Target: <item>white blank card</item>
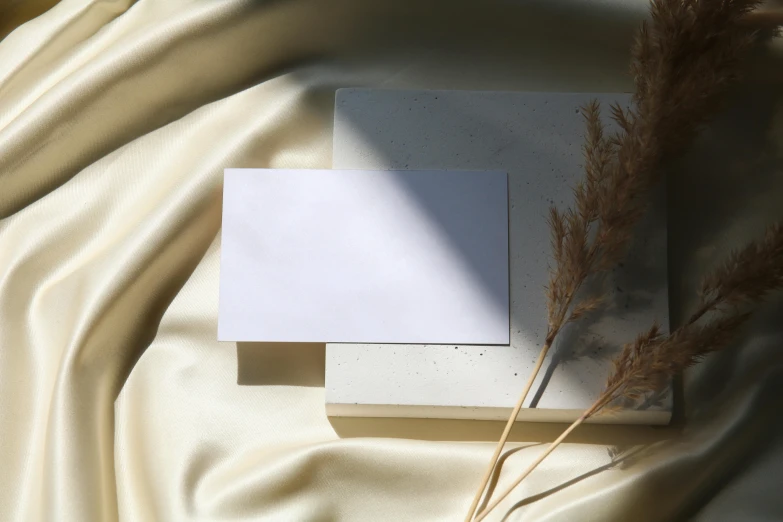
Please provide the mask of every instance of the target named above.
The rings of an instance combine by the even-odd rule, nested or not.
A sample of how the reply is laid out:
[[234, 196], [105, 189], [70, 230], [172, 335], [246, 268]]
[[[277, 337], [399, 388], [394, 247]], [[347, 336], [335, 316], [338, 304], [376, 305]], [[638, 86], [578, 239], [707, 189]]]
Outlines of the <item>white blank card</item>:
[[224, 341], [386, 343], [432, 344], [509, 344], [508, 217], [507, 175], [503, 172], [447, 171], [404, 171], [225, 169], [218, 338]]

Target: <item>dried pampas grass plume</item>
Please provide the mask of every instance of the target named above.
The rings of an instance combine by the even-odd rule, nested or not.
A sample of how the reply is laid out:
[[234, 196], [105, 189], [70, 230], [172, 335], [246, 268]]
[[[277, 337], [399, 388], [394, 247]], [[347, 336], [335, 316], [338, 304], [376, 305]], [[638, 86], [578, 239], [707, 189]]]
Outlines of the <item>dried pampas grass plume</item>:
[[642, 24], [632, 50], [631, 72], [635, 85], [632, 109], [611, 106], [611, 117], [620, 130], [607, 136], [597, 102], [582, 109], [586, 124], [584, 180], [576, 186], [573, 207], [562, 211], [552, 206], [549, 215], [553, 262], [546, 291], [548, 327], [544, 343], [530, 377], [510, 416], [465, 519], [470, 522], [514, 423], [550, 348], [563, 327], [598, 307], [603, 296], [584, 298], [578, 293], [587, 280], [614, 268], [625, 256], [635, 227], [648, 208], [648, 194], [661, 176], [659, 167], [663, 159], [684, 149], [720, 102], [719, 95], [736, 76], [739, 59], [753, 41], [754, 33], [744, 21], [747, 15], [760, 4], [757, 0], [651, 0], [650, 21]]
[[706, 276], [701, 285], [699, 306], [686, 323], [668, 335], [663, 334], [658, 325], [654, 324], [630, 343], [626, 344], [613, 362], [613, 369], [602, 395], [506, 490], [475, 519], [479, 522], [495, 507], [545, 459], [576, 427], [589, 418], [609, 409], [619, 400], [637, 401], [660, 390], [676, 375], [711, 353], [721, 350], [729, 345], [751, 314], [741, 308], [758, 304], [771, 293], [783, 289], [783, 226], [779, 223], [769, 227], [763, 240], [751, 242], [740, 250], [732, 252], [725, 261]]

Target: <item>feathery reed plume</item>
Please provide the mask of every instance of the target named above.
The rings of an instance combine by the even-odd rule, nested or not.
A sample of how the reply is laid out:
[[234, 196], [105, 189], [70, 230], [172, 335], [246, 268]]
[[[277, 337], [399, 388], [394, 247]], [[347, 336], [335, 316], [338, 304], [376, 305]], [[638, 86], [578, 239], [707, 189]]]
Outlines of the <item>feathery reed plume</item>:
[[748, 25], [756, 28], [762, 30], [772, 31], [773, 34], [779, 32], [780, 26], [783, 26], [783, 9], [759, 9], [759, 10], [749, 15], [747, 19]]
[[739, 308], [757, 304], [773, 291], [783, 289], [783, 226], [778, 223], [769, 227], [763, 240], [751, 242], [740, 250], [732, 252], [724, 263], [704, 277], [700, 290], [700, 302], [697, 309], [685, 323], [669, 335], [664, 335], [656, 323], [630, 343], [626, 344], [613, 361], [613, 369], [602, 394], [540, 457], [523, 472], [521, 476], [475, 519], [479, 522], [495, 507], [525, 478], [579, 425], [587, 419], [607, 409], [611, 404], [620, 399], [636, 401], [663, 388], [672, 377], [700, 360], [705, 356], [728, 346], [751, 314]]
[[741, 21], [761, 2], [757, 0], [651, 0], [651, 22], [642, 24], [633, 47], [631, 69], [635, 85], [633, 108], [627, 110], [617, 105], [611, 106], [611, 117], [620, 130], [607, 137], [597, 101], [582, 109], [586, 124], [584, 179], [575, 187], [574, 206], [562, 212], [552, 206], [549, 217], [554, 264], [546, 290], [548, 323], [547, 334], [533, 370], [509, 418], [465, 519], [470, 522], [517, 417], [549, 350], [562, 328], [599, 306], [603, 296], [582, 299], [579, 292], [586, 280], [610, 270], [622, 260], [628, 248], [634, 228], [649, 206], [647, 196], [660, 177], [659, 166], [663, 158], [679, 152], [687, 146], [719, 102], [719, 95], [736, 74], [738, 60], [752, 41], [754, 33]]

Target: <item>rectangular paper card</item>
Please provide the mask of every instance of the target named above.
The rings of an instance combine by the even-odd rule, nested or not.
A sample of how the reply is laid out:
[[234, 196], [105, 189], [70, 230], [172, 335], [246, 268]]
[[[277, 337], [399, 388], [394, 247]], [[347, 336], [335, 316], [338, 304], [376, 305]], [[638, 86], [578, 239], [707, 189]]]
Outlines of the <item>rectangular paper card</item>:
[[218, 335], [222, 341], [468, 344], [507, 344], [509, 340], [509, 315], [507, 175], [502, 171], [318, 170], [225, 169]]
[[[372, 343], [326, 345], [326, 405], [328, 415], [506, 419], [529, 377], [547, 333], [545, 292], [551, 259], [547, 214], [551, 203], [562, 209], [572, 202], [574, 184], [583, 176], [584, 121], [579, 108], [596, 98], [608, 112], [609, 103], [630, 104], [629, 94], [489, 92], [485, 91], [410, 91], [363, 89], [342, 89], [336, 95], [333, 164], [334, 168], [502, 170], [508, 172], [511, 324], [510, 341], [499, 347], [455, 343], [451, 346], [411, 343], [393, 345]], [[530, 421], [571, 422], [592, 403], [604, 387], [616, 349], [656, 321], [668, 325], [666, 252], [667, 248], [665, 194], [662, 189], [645, 221], [638, 227], [626, 261], [608, 275], [606, 308], [566, 328], [549, 354], [518, 419]], [[669, 422], [672, 397], [665, 393], [642, 408], [596, 418], [596, 422], [660, 424]]]

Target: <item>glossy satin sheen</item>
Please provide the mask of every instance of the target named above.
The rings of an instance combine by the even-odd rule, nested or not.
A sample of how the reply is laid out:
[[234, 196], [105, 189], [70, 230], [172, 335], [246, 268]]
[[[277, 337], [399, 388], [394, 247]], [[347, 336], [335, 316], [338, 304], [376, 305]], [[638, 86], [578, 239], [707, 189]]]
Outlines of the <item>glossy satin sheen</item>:
[[[323, 347], [309, 344], [288, 350], [216, 341], [222, 174], [225, 167], [330, 168], [333, 90], [345, 86], [561, 91], [628, 91], [628, 46], [647, 5], [641, 1], [462, 2], [239, 0], [67, 0], [12, 3], [2, 34], [29, 19], [0, 42], [0, 256], [0, 521], [116, 521], [252, 520], [257, 521], [461, 521], [494, 446], [500, 432], [502, 423], [328, 419], [324, 413]], [[737, 348], [707, 361], [686, 376], [677, 427], [665, 429], [588, 426], [555, 453], [493, 515], [493, 520], [538, 521], [754, 520], [783, 518], [783, 501], [778, 488], [783, 469], [781, 310], [772, 304]], [[686, 315], [698, 274], [729, 246], [754, 234], [764, 222], [780, 214], [783, 125], [781, 43], [776, 40], [757, 52], [745, 83], [716, 131], [708, 133], [690, 158], [672, 168], [670, 253], [673, 318]], [[540, 453], [538, 442], [555, 439], [559, 426], [536, 425], [516, 429], [517, 450], [504, 461], [500, 489]], [[612, 453], [639, 445], [647, 447], [608, 470]]]

